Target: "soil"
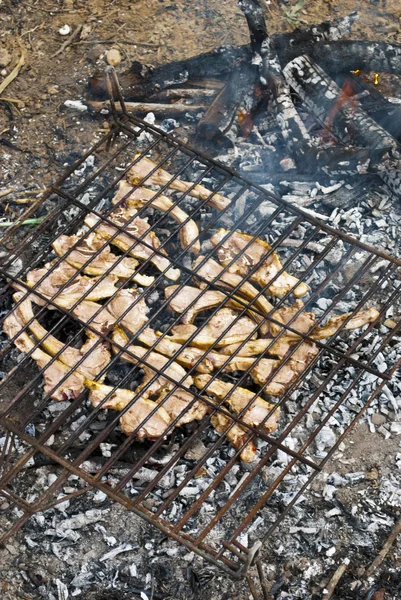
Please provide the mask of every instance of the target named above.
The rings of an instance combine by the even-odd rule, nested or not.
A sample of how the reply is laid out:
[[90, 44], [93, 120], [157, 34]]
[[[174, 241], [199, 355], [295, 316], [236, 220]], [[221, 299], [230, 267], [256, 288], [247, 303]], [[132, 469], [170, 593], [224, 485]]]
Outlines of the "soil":
[[[27, 197], [26, 191], [45, 188], [99, 138], [110, 126], [103, 116], [79, 112], [65, 106], [65, 100], [80, 100], [86, 95], [88, 77], [103, 71], [106, 66], [106, 51], [118, 47], [123, 59], [116, 72], [126, 70], [134, 59], [151, 66], [195, 55], [223, 44], [247, 43], [249, 30], [235, 0], [87, 0], [41, 1], [0, 0], [0, 82], [13, 71], [23, 53], [24, 63], [17, 76], [0, 95], [0, 211], [10, 221], [21, 208], [13, 200]], [[333, 2], [329, 0], [306, 0], [301, 11], [293, 10], [297, 3], [293, 0], [287, 4], [278, 1], [266, 2], [266, 16], [270, 32], [288, 31], [303, 23], [313, 23], [346, 14], [358, 8], [361, 17], [351, 33], [353, 38], [401, 43], [400, 21], [401, 7], [399, 0], [377, 1], [370, 0]], [[345, 443], [344, 462], [336, 464], [337, 472], [349, 470], [350, 460], [353, 472], [378, 470], [378, 477], [391, 471], [400, 438], [385, 439], [379, 434], [368, 434], [367, 425], [360, 425]], [[11, 544], [9, 549], [2, 551], [3, 569], [22, 569], [23, 565], [35, 563], [34, 553], [25, 547], [22, 536]], [[53, 556], [41, 556], [32, 570], [33, 576], [45, 579], [62, 578], [63, 562]], [[93, 538], [84, 541], [73, 559], [80, 566], [92, 558], [97, 558], [108, 550], [98, 534]], [[249, 598], [245, 583], [227, 582], [224, 594], [219, 593], [219, 583], [214, 584], [211, 594], [208, 585], [199, 597], [218, 598]], [[0, 585], [2, 597], [12, 599], [26, 597], [11, 572]], [[68, 37], [59, 33], [67, 24], [72, 33], [78, 25], [84, 25], [80, 36], [62, 52], [55, 56]], [[109, 520], [127, 524], [126, 514], [121, 507], [114, 506]], [[367, 482], [344, 492], [344, 502], [352, 504], [352, 496], [371, 483]], [[190, 587], [182, 572], [174, 574], [181, 592]], [[133, 536], [140, 525], [133, 517], [131, 524]], [[1, 192], [12, 187], [14, 195], [1, 197]], [[100, 597], [95, 589], [87, 595], [88, 600]]]

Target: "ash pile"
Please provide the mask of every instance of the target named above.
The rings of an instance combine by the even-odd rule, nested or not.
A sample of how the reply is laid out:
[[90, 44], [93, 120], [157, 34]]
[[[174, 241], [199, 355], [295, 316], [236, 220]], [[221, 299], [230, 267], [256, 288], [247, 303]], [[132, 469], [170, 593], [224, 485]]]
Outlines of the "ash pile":
[[[6, 415], [23, 424], [23, 436], [11, 422], [2, 440], [4, 473], [19, 465], [2, 505], [6, 530], [25, 520], [27, 505], [40, 507], [16, 537], [6, 541], [9, 564], [17, 565], [22, 590], [33, 597], [56, 598], [136, 597], [149, 598], [245, 598], [265, 592], [276, 599], [320, 597], [338, 563], [349, 566], [338, 592], [343, 599], [362, 593], [371, 598], [384, 587], [397, 598], [399, 583], [393, 563], [381, 578], [369, 579], [364, 568], [373, 561], [400, 511], [399, 399], [400, 379], [396, 366], [401, 357], [397, 322], [399, 270], [386, 254], [398, 255], [399, 215], [397, 208], [399, 190], [397, 124], [398, 106], [348, 70], [397, 71], [400, 52], [388, 45], [336, 41], [348, 31], [356, 15], [281, 38], [269, 39], [258, 4], [245, 1], [241, 3], [251, 31], [251, 47], [222, 49], [209, 56], [147, 72], [138, 64], [121, 80], [124, 94], [160, 120], [163, 130], [194, 126], [220, 161], [290, 203], [282, 205], [241, 180], [225, 178], [215, 165], [187, 155], [182, 147], [172, 155], [169, 141], [137, 123], [132, 137], [125, 120], [118, 143], [118, 168], [137, 177], [131, 185], [151, 186], [153, 192], [138, 212], [124, 216], [124, 228], [135, 218], [146, 218], [171, 263], [144, 259], [136, 278], [141, 292], [120, 310], [115, 302], [112, 316], [149, 348], [168, 340], [174, 326], [180, 327], [180, 306], [165, 294], [168, 287], [183, 286], [182, 269], [191, 285], [195, 258], [184, 250], [199, 237], [203, 254], [224, 264], [225, 256], [214, 250], [230, 240], [243, 243], [239, 231], [263, 241], [280, 261], [275, 277], [292, 277], [285, 304], [271, 293], [276, 325], [295, 326], [300, 313], [313, 319], [317, 352], [307, 360], [295, 385], [284, 385], [285, 401], [275, 399], [270, 386], [261, 426], [274, 415], [274, 424], [257, 430], [255, 450], [248, 442], [208, 426], [198, 435], [194, 419], [148, 441], [125, 441], [137, 428], [116, 417], [107, 403], [115, 389], [134, 393], [144, 374], [133, 367], [139, 352], [126, 332], [91, 331], [121, 358], [107, 373], [107, 391], [85, 380], [91, 400], [67, 396], [57, 381], [42, 381], [34, 361], [23, 359], [20, 346], [12, 350], [5, 371], [14, 368], [14, 385], [3, 388], [15, 399], [27, 377], [17, 373], [20, 363], [35, 383], [25, 390], [24, 414], [12, 410]], [[99, 228], [99, 220], [111, 218], [115, 205], [127, 211], [133, 188], [114, 190], [115, 165], [108, 165], [99, 182], [99, 158], [94, 152], [64, 181], [57, 193], [46, 200], [53, 214], [35, 239], [38, 258], [26, 250], [33, 239], [18, 239], [24, 250], [8, 275], [3, 317], [16, 316], [17, 324], [8, 322], [7, 335], [18, 340], [21, 328], [40, 339], [58, 331], [63, 344], [85, 341], [71, 314], [35, 310], [52, 296], [43, 284], [43, 258], [50, 245], [61, 260], [72, 248], [55, 247], [64, 226], [69, 237], [89, 234], [85, 227]], [[358, 416], [394, 458], [392, 467], [381, 470], [375, 459], [356, 461], [344, 438]], [[256, 567], [251, 567], [249, 579], [234, 584], [204, 560], [218, 554], [229, 570], [263, 539], [268, 543], [260, 553], [263, 589], [259, 591]], [[238, 367], [223, 375], [222, 383], [256, 393], [248, 361], [245, 379]], [[175, 202], [199, 231], [192, 240], [185, 237], [170, 211]], [[183, 85], [203, 73], [216, 78], [214, 90]], [[146, 304], [146, 319], [125, 319], [133, 301]], [[201, 535], [209, 546], [198, 546], [206, 558], [177, 543], [173, 535], [185, 544]], [[362, 245], [356, 247], [345, 237], [337, 237], [325, 224], [347, 229]], [[39, 563], [35, 569], [17, 557], [23, 543]], [[154, 196], [170, 202], [163, 218], [152, 204]], [[166, 529], [154, 529], [139, 517], [155, 515]], [[217, 273], [218, 282], [241, 292], [241, 281], [234, 282]], [[196, 388], [208, 392], [208, 371], [201, 371]], [[304, 284], [305, 308], [290, 294]], [[163, 337], [149, 341], [143, 335], [148, 324]], [[32, 437], [49, 447], [49, 452], [31, 451]], [[220, 389], [208, 395], [209, 408], [223, 397]], [[27, 299], [29, 277], [36, 268], [34, 293]], [[200, 107], [217, 95], [198, 123]], [[210, 323], [211, 314], [195, 322], [200, 329]], [[190, 373], [199, 354], [183, 363]], [[34, 334], [32, 309], [42, 330]], [[101, 81], [91, 81], [92, 90], [102, 93]], [[380, 252], [373, 256], [363, 244], [370, 244]], [[105, 111], [105, 105], [91, 103], [91, 109]], [[275, 383], [269, 373], [261, 387]], [[229, 203], [216, 218], [222, 199]], [[113, 289], [121, 302], [128, 295]], [[207, 272], [195, 272], [210, 284]], [[50, 350], [56, 358], [66, 348]], [[231, 353], [215, 355], [229, 362]], [[256, 339], [266, 352], [265, 337]], [[289, 315], [284, 311], [295, 305], [297, 310]], [[133, 147], [142, 154], [133, 160]], [[331, 341], [323, 349], [326, 332]], [[364, 453], [375, 452], [367, 443]], [[95, 254], [100, 248], [84, 248]]]

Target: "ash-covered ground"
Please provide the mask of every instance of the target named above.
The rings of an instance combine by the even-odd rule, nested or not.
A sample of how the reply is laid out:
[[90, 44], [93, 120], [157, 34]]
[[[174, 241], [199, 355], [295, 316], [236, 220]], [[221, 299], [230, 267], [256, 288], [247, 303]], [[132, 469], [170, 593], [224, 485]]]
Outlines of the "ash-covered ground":
[[[346, 558], [350, 564], [338, 587], [334, 599], [370, 598], [385, 589], [384, 600], [395, 600], [401, 598], [401, 539], [397, 540], [376, 575], [368, 582], [363, 572], [376, 556], [401, 512], [401, 379], [396, 375], [337, 453], [295, 505], [290, 517], [277, 529], [260, 555], [273, 599], [306, 600], [320, 598], [331, 575]], [[102, 492], [91, 491], [79, 498], [37, 515], [1, 550], [0, 585], [4, 599], [25, 598], [105, 600], [132, 598], [207, 598], [215, 600], [252, 598], [247, 581], [234, 581], [117, 504], [111, 503]], [[8, 106], [4, 116], [12, 119], [4, 137], [17, 147], [1, 146], [5, 152], [6, 187], [43, 187], [109, 126], [97, 117], [66, 111], [64, 100], [82, 98], [87, 75], [103, 65], [101, 55], [92, 59], [83, 43], [59, 58], [60, 73], [55, 73], [43, 56], [44, 30], [56, 50], [63, 40], [56, 33], [66, 20], [73, 26], [82, 15], [103, 35], [106, 22], [114, 34], [124, 21], [115, 23], [109, 13], [131, 9], [126, 2], [115, 2], [110, 11], [101, 2], [73, 3], [72, 13], [61, 2], [54, 14], [45, 6], [22, 14], [24, 3], [6, 3], [5, 21], [9, 35], [2, 40], [11, 53], [16, 43], [15, 19], [20, 18], [20, 31], [31, 46], [31, 62], [7, 91], [28, 104], [19, 114]], [[290, 181], [282, 197], [319, 214], [325, 222], [339, 227], [364, 242], [398, 256], [401, 212], [398, 198], [392, 197], [384, 186], [370, 186], [355, 205], [332, 209], [326, 199], [347, 189], [347, 181], [337, 190], [328, 190], [326, 180], [322, 183]], [[203, 2], [199, 10], [176, 3], [139, 3], [144, 22], [140, 24], [140, 42], [148, 42], [144, 23], [153, 23], [152, 44], [172, 32], [175, 11], [183, 23], [191, 23], [192, 45], [183, 42], [174, 48], [174, 58], [205, 50], [223, 42], [246, 42], [247, 32], [240, 13], [229, 3]], [[352, 418], [364, 399], [356, 397], [325, 430], [311, 450], [311, 457], [322, 458], [333, 440]], [[289, 500], [304, 474], [301, 469], [268, 509], [262, 510], [250, 537], [262, 535]], [[53, 481], [59, 466], [28, 466], [23, 493], [35, 500]], [[251, 179], [259, 141], [251, 137], [221, 159], [235, 166], [241, 163]], [[258, 493], [285, 464], [286, 456], [279, 454], [253, 483], [248, 494]], [[161, 50], [139, 46], [140, 60], [167, 61], [172, 55], [163, 44]], [[394, 42], [391, 28], [399, 17], [390, 2], [377, 23]], [[323, 19], [330, 3], [311, 2], [304, 5], [309, 23]], [[0, 503], [0, 520], [3, 526], [18, 517], [18, 509], [11, 508], [6, 501]], [[376, 4], [365, 2], [361, 32], [375, 39], [375, 33], [366, 29], [367, 16], [379, 13]], [[61, 490], [69, 494], [83, 484], [72, 474]], [[239, 465], [234, 477], [226, 483], [230, 494], [246, 471]], [[272, 19], [279, 29], [291, 27], [275, 6]], [[20, 205], [5, 204], [5, 218], [12, 219]], [[345, 3], [334, 14], [347, 13], [354, 3]], [[398, 355], [401, 341], [396, 339], [389, 352]], [[375, 350], [374, 333], [364, 351]], [[250, 570], [255, 584], [261, 595], [256, 570]], [[287, 408], [291, 417], [297, 409], [296, 402]], [[387, 356], [379, 356], [377, 364], [386, 365]], [[366, 377], [366, 393], [375, 383]], [[138, 489], [146, 480], [146, 474], [135, 484]], [[208, 22], [207, 36], [203, 36], [205, 18]], [[34, 91], [29, 92], [29, 81], [35, 81]], [[178, 134], [189, 132], [179, 124]], [[33, 142], [33, 131], [40, 133]]]

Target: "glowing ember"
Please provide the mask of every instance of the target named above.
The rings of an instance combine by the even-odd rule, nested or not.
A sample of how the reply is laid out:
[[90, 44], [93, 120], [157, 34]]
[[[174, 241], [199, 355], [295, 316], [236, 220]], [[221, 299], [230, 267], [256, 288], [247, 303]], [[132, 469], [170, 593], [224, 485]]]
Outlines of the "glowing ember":
[[376, 73], [374, 75], [374, 85], [378, 85], [379, 81], [379, 75], [380, 74]]

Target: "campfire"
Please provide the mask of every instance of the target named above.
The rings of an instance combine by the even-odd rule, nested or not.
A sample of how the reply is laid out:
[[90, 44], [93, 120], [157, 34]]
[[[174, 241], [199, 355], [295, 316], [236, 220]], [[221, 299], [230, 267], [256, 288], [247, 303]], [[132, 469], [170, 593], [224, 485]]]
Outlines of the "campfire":
[[[368, 186], [399, 194], [399, 146], [395, 120], [400, 108], [384, 98], [376, 88], [378, 73], [398, 70], [401, 52], [390, 45], [338, 40], [350, 30], [356, 14], [283, 35], [269, 37], [260, 5], [254, 0], [240, 0], [251, 36], [251, 46], [222, 48], [186, 61], [146, 70], [136, 63], [118, 79], [113, 69], [90, 81], [90, 111], [112, 111], [113, 127], [9, 228], [2, 239], [2, 330], [6, 336], [1, 352], [7, 374], [0, 385], [8, 401], [0, 422], [6, 433], [0, 482], [2, 495], [19, 509], [1, 540], [6, 542], [34, 515], [94, 489], [233, 576], [242, 577], [256, 560], [262, 546], [288, 515], [358, 421], [382, 393], [392, 396], [389, 386], [401, 361], [397, 348], [400, 324], [392, 319], [400, 298], [400, 259], [334, 227], [333, 217], [308, 208], [318, 192], [330, 210], [356, 203]], [[62, 467], [49, 486], [31, 501], [17, 486], [31, 460], [39, 457]], [[197, 137], [215, 158], [173, 136], [176, 118], [191, 121]], [[80, 478], [81, 487], [59, 495], [69, 476]], [[131, 114], [131, 110], [159, 118], [161, 127]], [[370, 85], [355, 70], [368, 69], [377, 74]], [[22, 225], [33, 217], [41, 221], [27, 233]]]

